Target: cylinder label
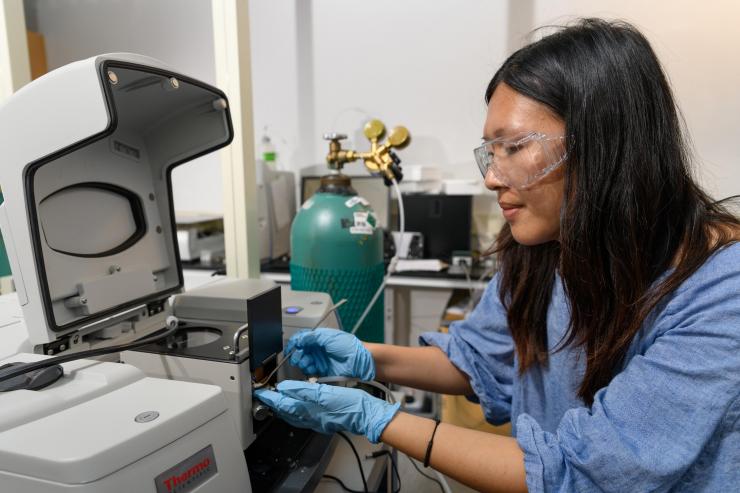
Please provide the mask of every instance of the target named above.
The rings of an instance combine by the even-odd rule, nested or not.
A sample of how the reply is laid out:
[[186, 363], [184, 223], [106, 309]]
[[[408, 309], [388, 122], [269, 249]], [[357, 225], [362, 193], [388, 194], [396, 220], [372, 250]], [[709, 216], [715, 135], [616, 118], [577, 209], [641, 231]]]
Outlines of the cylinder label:
[[376, 219], [373, 213], [369, 211], [353, 212], [354, 220], [354, 225], [350, 227], [350, 234], [372, 235], [377, 223]]

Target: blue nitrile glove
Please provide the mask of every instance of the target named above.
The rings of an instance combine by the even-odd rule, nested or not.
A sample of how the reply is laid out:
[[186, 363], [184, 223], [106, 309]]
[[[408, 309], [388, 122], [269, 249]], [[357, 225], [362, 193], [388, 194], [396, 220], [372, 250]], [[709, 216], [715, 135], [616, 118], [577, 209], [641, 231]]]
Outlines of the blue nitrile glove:
[[344, 376], [369, 381], [375, 379], [375, 366], [372, 356], [357, 337], [341, 330], [326, 328], [319, 328], [312, 330], [302, 330], [292, 336], [285, 347], [284, 354], [288, 355], [295, 348], [290, 360], [291, 364], [300, 368], [307, 375], [330, 376]]
[[265, 389], [255, 390], [255, 396], [274, 410], [277, 415], [292, 426], [311, 429], [324, 433], [332, 433], [338, 431], [349, 431], [355, 434], [365, 435], [371, 443], [378, 443], [381, 435], [400, 407], [400, 403], [390, 404], [359, 389], [320, 384], [291, 380], [286, 380], [277, 384], [277, 392]]

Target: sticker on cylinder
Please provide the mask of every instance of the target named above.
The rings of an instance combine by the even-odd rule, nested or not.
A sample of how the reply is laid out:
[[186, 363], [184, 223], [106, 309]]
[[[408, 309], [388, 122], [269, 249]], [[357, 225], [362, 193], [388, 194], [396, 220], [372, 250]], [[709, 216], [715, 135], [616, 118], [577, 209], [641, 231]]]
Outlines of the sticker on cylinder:
[[349, 208], [351, 208], [358, 204], [360, 204], [366, 207], [370, 205], [368, 201], [364, 198], [360, 196], [353, 196], [345, 202], [345, 206]]
[[303, 207], [301, 208], [306, 210], [311, 208], [314, 204], [314, 200], [315, 199], [311, 198], [305, 202], [302, 206]]
[[372, 235], [377, 224], [377, 220], [373, 212], [367, 211], [353, 212], [354, 220], [354, 225], [350, 227], [350, 234]]

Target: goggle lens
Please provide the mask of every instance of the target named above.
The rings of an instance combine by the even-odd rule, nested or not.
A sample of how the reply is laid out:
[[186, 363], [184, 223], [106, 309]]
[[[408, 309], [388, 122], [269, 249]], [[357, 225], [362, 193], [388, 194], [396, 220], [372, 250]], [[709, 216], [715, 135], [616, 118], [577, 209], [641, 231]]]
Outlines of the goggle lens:
[[550, 137], [540, 134], [532, 133], [521, 138], [509, 139], [495, 139], [486, 143], [475, 149], [474, 153], [477, 164], [484, 178], [489, 168], [497, 179], [508, 186], [515, 188], [524, 188], [543, 177], [554, 169], [565, 160], [566, 156], [562, 149], [562, 141], [565, 137]]

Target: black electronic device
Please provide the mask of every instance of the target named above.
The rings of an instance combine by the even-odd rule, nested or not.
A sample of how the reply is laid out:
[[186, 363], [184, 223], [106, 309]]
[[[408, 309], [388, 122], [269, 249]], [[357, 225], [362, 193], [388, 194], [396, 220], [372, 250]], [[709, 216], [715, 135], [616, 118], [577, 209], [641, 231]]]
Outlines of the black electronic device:
[[472, 195], [467, 195], [404, 194], [405, 224], [406, 231], [422, 232], [424, 240], [424, 258], [435, 258], [449, 261], [454, 250], [470, 250], [472, 218]]

